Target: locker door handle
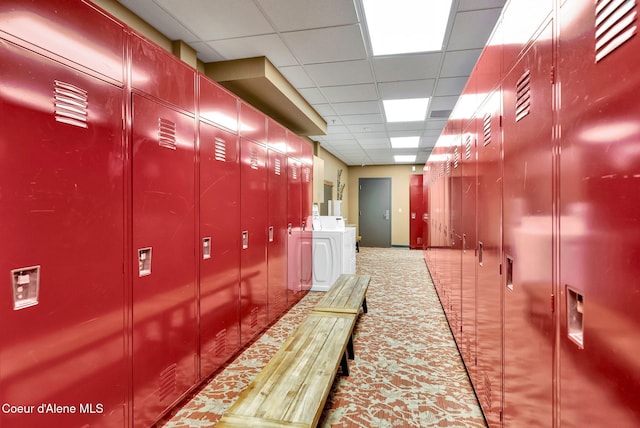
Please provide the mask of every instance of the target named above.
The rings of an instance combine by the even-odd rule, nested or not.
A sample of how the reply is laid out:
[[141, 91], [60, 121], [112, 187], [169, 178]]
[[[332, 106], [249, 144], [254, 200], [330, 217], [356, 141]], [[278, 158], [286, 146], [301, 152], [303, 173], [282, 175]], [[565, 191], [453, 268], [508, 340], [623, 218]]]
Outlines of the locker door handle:
[[385, 220], [389, 220], [390, 212], [390, 210], [385, 210], [384, 214], [384, 218]]
[[242, 249], [248, 249], [249, 243], [248, 241], [249, 237], [249, 232], [247, 231], [243, 231], [242, 234]]
[[288, 223], [287, 227], [288, 235], [292, 235], [292, 224], [290, 223]]
[[271, 225], [268, 229], [268, 234], [269, 242], [273, 242], [274, 240], [274, 227], [272, 226]]
[[211, 239], [210, 237], [206, 237], [202, 239], [203, 251], [203, 258], [204, 260], [212, 258], [211, 257]]

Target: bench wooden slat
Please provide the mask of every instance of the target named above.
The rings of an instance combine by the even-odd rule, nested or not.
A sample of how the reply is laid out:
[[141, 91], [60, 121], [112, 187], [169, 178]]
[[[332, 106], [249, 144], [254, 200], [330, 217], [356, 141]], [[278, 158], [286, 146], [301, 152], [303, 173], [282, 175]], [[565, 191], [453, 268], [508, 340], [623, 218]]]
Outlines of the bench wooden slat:
[[[357, 314], [322, 313], [310, 313], [276, 353], [270, 361], [243, 392], [239, 398], [218, 423], [218, 427], [257, 426], [270, 426], [295, 427], [302, 426], [313, 427], [317, 424], [336, 373], [346, 349], [356, 321]], [[265, 425], [259, 425], [256, 420], [264, 421]], [[283, 425], [272, 425], [280, 420]], [[240, 419], [244, 425], [238, 425]]]
[[274, 420], [270, 420], [262, 418], [247, 416], [232, 414], [226, 414], [222, 420], [214, 426], [216, 427], [231, 428], [245, 428], [249, 427], [262, 428], [307, 428], [309, 425], [298, 423]]
[[313, 311], [324, 312], [337, 312], [358, 314], [361, 306], [363, 305], [370, 280], [370, 275], [362, 275], [342, 274], [313, 309]]

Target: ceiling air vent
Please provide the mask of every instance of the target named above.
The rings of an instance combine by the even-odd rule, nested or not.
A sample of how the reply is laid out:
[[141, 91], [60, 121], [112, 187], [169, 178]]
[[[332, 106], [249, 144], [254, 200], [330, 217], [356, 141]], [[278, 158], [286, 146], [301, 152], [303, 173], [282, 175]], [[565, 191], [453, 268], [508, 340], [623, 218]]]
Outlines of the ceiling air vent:
[[214, 152], [215, 156], [215, 160], [223, 162], [226, 162], [226, 144], [224, 140], [220, 138], [215, 138], [215, 147]]
[[451, 114], [453, 110], [432, 110], [430, 113], [430, 118], [439, 119], [444, 119], [448, 118]]
[[159, 146], [170, 149], [176, 150], [176, 127], [175, 123], [167, 119], [159, 118], [158, 122], [159, 130], [159, 138], [158, 142]]
[[598, 0], [595, 9], [595, 58], [597, 63], [636, 34], [637, 27], [635, 23], [637, 17], [636, 0]]
[[530, 70], [527, 70], [520, 78], [517, 83], [516, 90], [516, 122], [521, 120], [529, 114], [531, 105], [530, 75]]
[[88, 109], [88, 92], [74, 85], [56, 80], [54, 82], [54, 104], [55, 120], [62, 123], [84, 128], [88, 127], [87, 121]]
[[483, 127], [484, 131], [484, 146], [485, 146], [491, 143], [491, 114], [487, 113], [484, 118], [484, 123]]

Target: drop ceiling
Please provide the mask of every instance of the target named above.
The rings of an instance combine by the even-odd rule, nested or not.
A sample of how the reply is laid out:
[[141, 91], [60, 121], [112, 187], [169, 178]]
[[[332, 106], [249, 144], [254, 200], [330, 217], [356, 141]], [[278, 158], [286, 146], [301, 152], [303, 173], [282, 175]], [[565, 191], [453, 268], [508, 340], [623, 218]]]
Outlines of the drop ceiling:
[[[327, 134], [309, 137], [348, 165], [381, 165], [394, 163], [393, 155], [416, 155], [416, 165], [425, 163], [479, 56], [499, 17], [506, 0], [454, 0], [443, 51], [375, 57], [371, 53], [361, 0], [117, 0], [171, 40], [182, 40], [197, 51], [198, 59], [206, 63], [265, 56], [327, 122]], [[386, 123], [381, 99], [418, 98], [431, 97], [426, 121]], [[389, 137], [421, 136], [418, 149], [392, 149]]]

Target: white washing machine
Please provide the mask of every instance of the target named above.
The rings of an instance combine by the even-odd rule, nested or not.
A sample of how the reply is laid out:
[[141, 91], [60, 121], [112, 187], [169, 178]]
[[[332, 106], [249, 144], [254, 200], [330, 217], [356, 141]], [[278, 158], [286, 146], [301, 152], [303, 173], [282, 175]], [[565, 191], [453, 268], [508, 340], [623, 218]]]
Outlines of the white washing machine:
[[355, 249], [356, 235], [355, 227], [344, 227], [344, 221], [341, 217], [329, 216], [321, 216], [319, 221], [314, 222], [315, 227], [321, 227], [320, 231], [313, 229], [313, 278], [311, 291], [327, 291], [341, 274], [356, 274], [356, 253]]

